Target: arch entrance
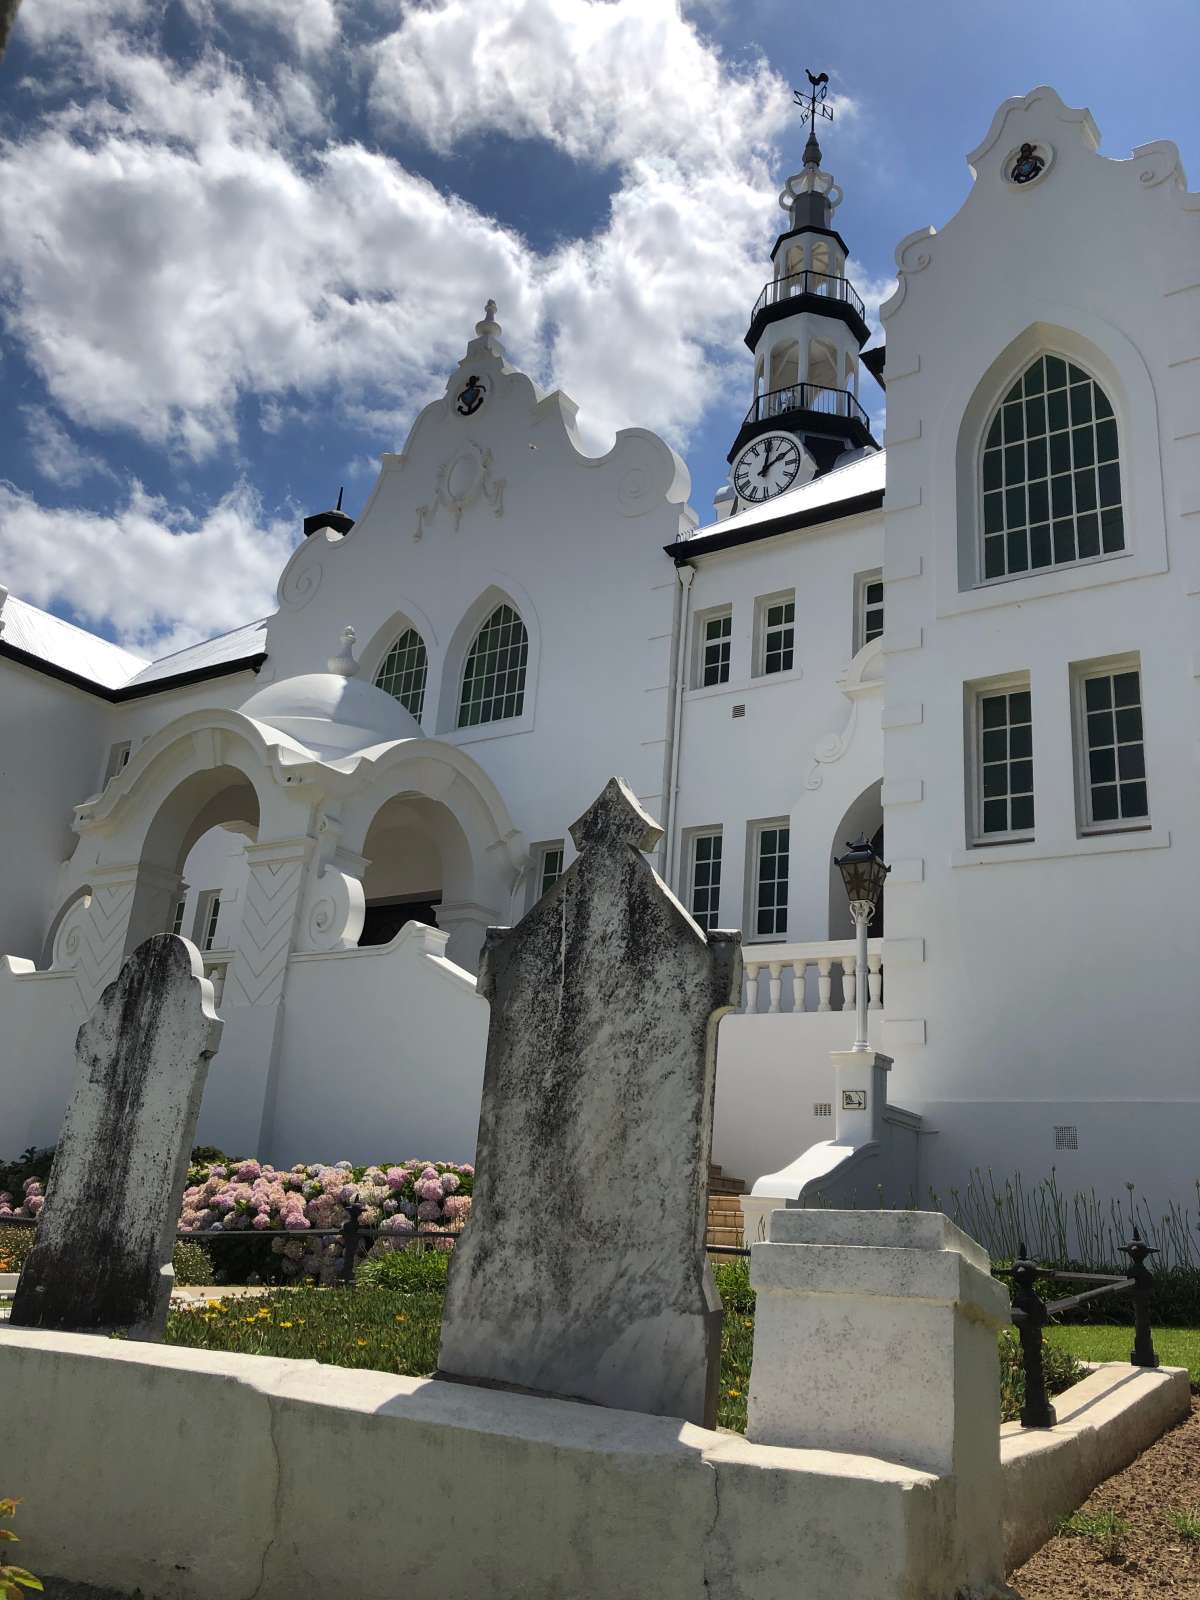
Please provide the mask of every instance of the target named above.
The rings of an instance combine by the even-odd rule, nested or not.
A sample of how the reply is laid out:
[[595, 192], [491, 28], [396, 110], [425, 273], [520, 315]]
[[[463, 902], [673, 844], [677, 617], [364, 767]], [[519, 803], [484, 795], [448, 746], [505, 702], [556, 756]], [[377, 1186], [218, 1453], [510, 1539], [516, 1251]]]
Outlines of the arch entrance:
[[[835, 940], [855, 938], [855, 929], [841, 875], [833, 864], [833, 857], [844, 853], [845, 845], [863, 833], [880, 854], [884, 855], [884, 823], [881, 798], [882, 780], [878, 780], [861, 792], [847, 809], [835, 832], [830, 848], [829, 883], [829, 937]], [[886, 888], [869, 926], [870, 938], [882, 937], [884, 931]]]

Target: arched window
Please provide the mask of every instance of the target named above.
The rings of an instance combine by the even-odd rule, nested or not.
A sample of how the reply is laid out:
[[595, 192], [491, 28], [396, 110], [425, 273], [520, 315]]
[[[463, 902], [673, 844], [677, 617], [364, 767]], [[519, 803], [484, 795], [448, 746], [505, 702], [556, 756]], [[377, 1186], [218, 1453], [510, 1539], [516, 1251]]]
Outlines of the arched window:
[[1117, 429], [1113, 409], [1103, 390], [1088, 374], [1059, 355], [1040, 355], [1004, 395], [987, 428], [981, 462], [982, 536], [980, 571], [984, 581], [1081, 562], [1121, 552], [1125, 547]]
[[520, 716], [523, 710], [528, 648], [527, 632], [521, 618], [511, 606], [502, 603], [494, 609], [483, 624], [470, 648], [465, 664], [459, 705], [458, 724], [460, 728]]
[[423, 640], [413, 628], [405, 630], [390, 648], [375, 678], [375, 685], [394, 697], [408, 710], [417, 721], [421, 720], [427, 677], [427, 653]]

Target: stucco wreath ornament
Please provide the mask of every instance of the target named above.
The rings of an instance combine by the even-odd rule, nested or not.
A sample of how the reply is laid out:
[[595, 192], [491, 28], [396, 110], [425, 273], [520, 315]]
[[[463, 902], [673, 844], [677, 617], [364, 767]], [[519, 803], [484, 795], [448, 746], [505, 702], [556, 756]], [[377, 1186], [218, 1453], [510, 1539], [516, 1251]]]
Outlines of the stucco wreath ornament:
[[469, 440], [439, 469], [432, 503], [417, 508], [417, 527], [413, 539], [420, 541], [441, 506], [451, 515], [455, 532], [459, 529], [464, 512], [480, 500], [489, 505], [497, 517], [503, 516], [503, 495], [507, 480], [494, 478], [492, 452]]

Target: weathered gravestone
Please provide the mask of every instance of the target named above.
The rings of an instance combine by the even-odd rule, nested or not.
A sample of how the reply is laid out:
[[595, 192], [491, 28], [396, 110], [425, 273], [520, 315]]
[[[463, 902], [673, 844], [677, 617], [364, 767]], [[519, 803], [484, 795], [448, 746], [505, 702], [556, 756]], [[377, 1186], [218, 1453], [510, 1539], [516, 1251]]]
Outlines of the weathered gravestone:
[[186, 939], [160, 934], [137, 947], [77, 1035], [78, 1079], [57, 1145], [52, 1177], [34, 1245], [21, 1274], [11, 1314], [12, 1325], [65, 1331], [122, 1332], [134, 1339], [162, 1338], [174, 1279], [171, 1262], [189, 1156], [210, 1058], [217, 1050], [221, 1028], [199, 952]]
[[580, 854], [567, 872], [515, 929], [489, 929], [478, 986], [491, 1005], [472, 1218], [451, 1261], [438, 1366], [442, 1375], [715, 1424], [722, 1312], [704, 1253], [717, 1020], [737, 1002], [742, 980], [738, 933], [703, 933], [643, 858], [662, 833], [622, 781], [614, 778], [570, 832]]

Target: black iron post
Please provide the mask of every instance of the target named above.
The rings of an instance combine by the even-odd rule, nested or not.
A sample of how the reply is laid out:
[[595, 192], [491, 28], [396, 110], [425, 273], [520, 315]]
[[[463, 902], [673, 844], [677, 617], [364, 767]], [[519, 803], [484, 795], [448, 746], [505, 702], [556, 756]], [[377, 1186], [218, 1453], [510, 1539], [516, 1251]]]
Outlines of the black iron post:
[[1042, 1330], [1048, 1319], [1045, 1301], [1036, 1293], [1035, 1286], [1041, 1268], [1028, 1258], [1023, 1240], [1019, 1247], [1019, 1258], [1012, 1267], [1013, 1292], [1012, 1296], [1013, 1318], [1018, 1328], [1021, 1345], [1025, 1395], [1020, 1417], [1023, 1428], [1052, 1428], [1056, 1422], [1056, 1413], [1046, 1393], [1042, 1347]]
[[1139, 1231], [1134, 1227], [1132, 1243], [1121, 1246], [1122, 1251], [1130, 1259], [1129, 1276], [1133, 1281], [1133, 1299], [1135, 1338], [1130, 1358], [1131, 1364], [1147, 1368], [1157, 1368], [1160, 1364], [1152, 1342], [1150, 1315], [1150, 1305], [1153, 1289], [1153, 1276], [1145, 1264], [1147, 1257], [1158, 1252], [1142, 1240]]
[[340, 1275], [340, 1282], [346, 1286], [353, 1286], [359, 1233], [359, 1220], [365, 1208], [360, 1202], [351, 1202], [347, 1208], [349, 1215], [347, 1221], [342, 1225], [340, 1232], [343, 1244], [343, 1260]]

